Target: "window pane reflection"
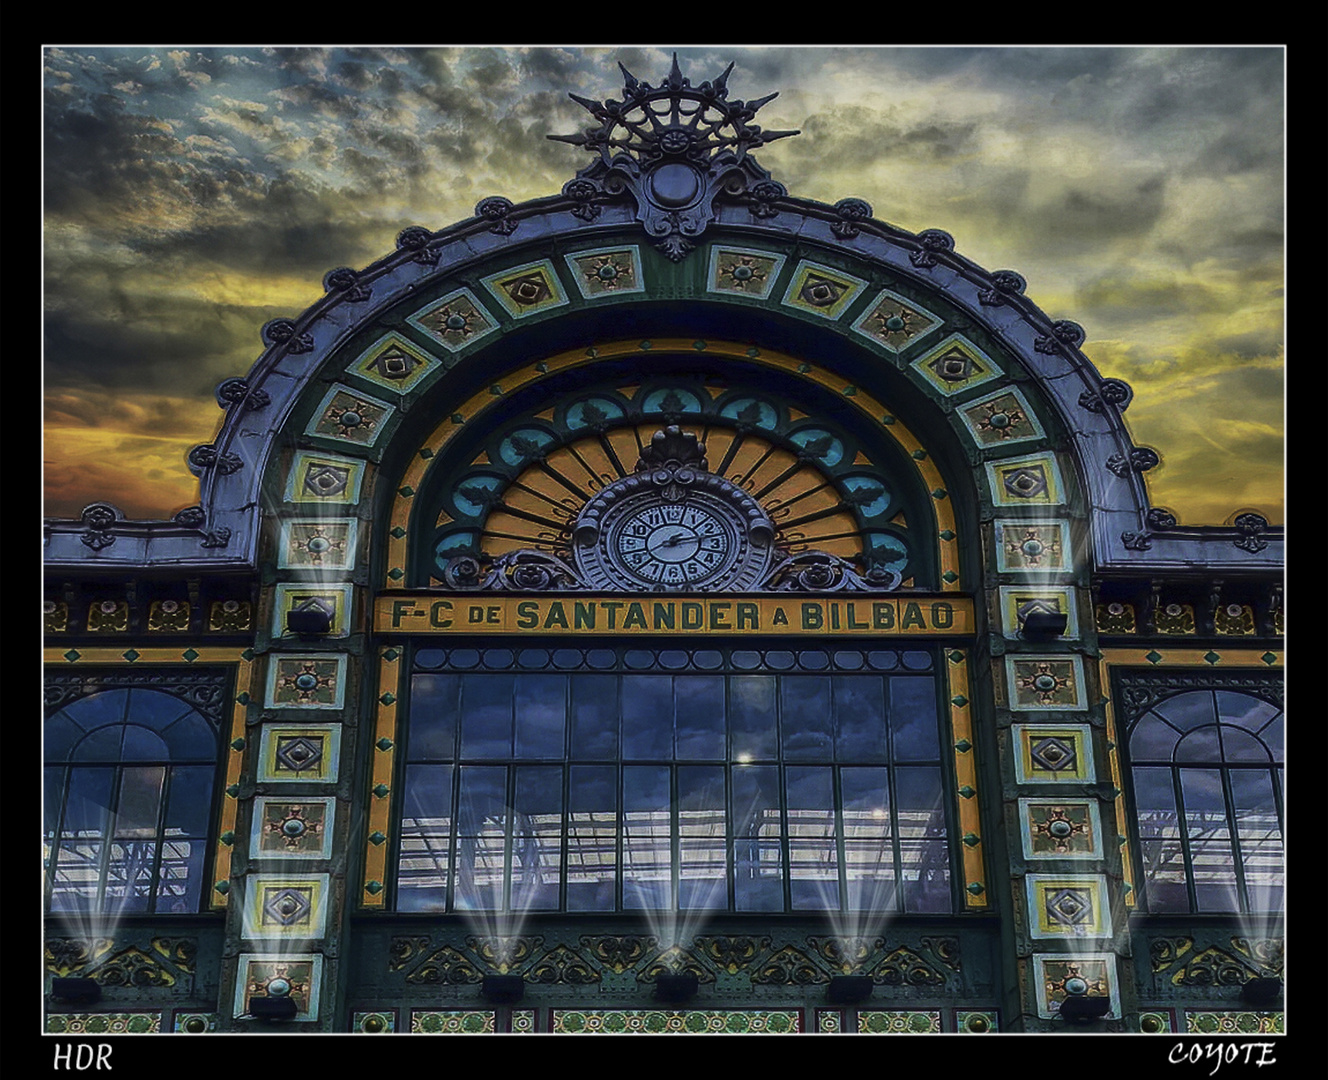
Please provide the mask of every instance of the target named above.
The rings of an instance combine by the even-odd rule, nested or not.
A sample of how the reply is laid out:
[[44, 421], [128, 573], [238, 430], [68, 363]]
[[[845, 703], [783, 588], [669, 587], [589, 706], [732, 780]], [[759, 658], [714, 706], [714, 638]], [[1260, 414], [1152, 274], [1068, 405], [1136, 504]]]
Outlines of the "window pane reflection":
[[952, 911], [949, 849], [935, 677], [897, 667], [850, 674], [807, 674], [802, 654], [789, 653], [788, 674], [706, 672], [439, 672], [436, 667], [412, 677], [396, 890], [398, 910], [674, 910], [798, 911], [858, 909], [928, 912]]

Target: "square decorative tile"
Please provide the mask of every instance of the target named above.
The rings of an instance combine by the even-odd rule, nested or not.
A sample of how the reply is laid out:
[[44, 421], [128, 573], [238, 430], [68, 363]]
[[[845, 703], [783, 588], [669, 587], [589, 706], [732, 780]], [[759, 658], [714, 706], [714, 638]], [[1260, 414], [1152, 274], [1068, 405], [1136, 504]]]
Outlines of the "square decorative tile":
[[999, 506], [1028, 505], [1053, 505], [1063, 503], [1065, 496], [1059, 468], [1053, 454], [1043, 454], [985, 464], [993, 503]]
[[979, 1011], [957, 1010], [955, 1014], [956, 1026], [956, 1031], [960, 1033], [993, 1033], [999, 1031], [999, 1020], [997, 1011]]
[[1112, 921], [1105, 880], [1101, 875], [1058, 875], [1028, 874], [1025, 879], [1030, 935], [1036, 939], [1059, 938], [1108, 937], [1112, 934]]
[[1085, 725], [1014, 724], [1011, 729], [1016, 751], [1014, 763], [1017, 783], [1076, 783], [1093, 782], [1096, 778], [1089, 735], [1090, 729]]
[[344, 655], [321, 653], [295, 655], [269, 653], [264, 706], [268, 708], [339, 709], [343, 707], [348, 658]]
[[463, 288], [451, 292], [407, 317], [407, 322], [453, 353], [457, 352], [499, 329], [498, 322], [468, 289]]
[[317, 1020], [321, 994], [322, 956], [317, 954], [261, 954], [243, 953], [239, 956], [233, 1007], [235, 1017], [247, 1015], [250, 997], [289, 997], [295, 1001], [298, 1009], [294, 1021]]
[[866, 286], [866, 282], [849, 274], [809, 261], [802, 261], [796, 267], [782, 301], [783, 305], [805, 311], [827, 319], [839, 319]]
[[1067, 619], [1066, 627], [1061, 637], [1073, 639], [1079, 636], [1077, 606], [1074, 601], [1074, 591], [1069, 587], [1003, 586], [999, 590], [1002, 630], [1005, 637], [1014, 639], [1021, 636], [1025, 618], [1034, 612], [1057, 613], [1065, 615]]
[[295, 725], [265, 724], [262, 730], [257, 778], [258, 782], [333, 783], [338, 777], [341, 725]]
[[1007, 519], [994, 521], [994, 533], [997, 571], [1003, 573], [1021, 573], [1041, 576], [1072, 571], [1073, 563], [1069, 522], [1052, 520], [1027, 521]]
[[391, 1033], [396, 1031], [396, 1009], [391, 1009], [371, 1011], [356, 1011], [352, 1013], [352, 1020], [351, 1027], [353, 1032], [370, 1034], [383, 1033]]
[[250, 847], [250, 858], [305, 860], [328, 859], [332, 858], [335, 811], [335, 798], [301, 798], [256, 796], [254, 801]]
[[716, 245], [711, 248], [707, 281], [709, 291], [716, 292], [735, 293], [759, 299], [768, 297], [785, 261], [785, 256], [753, 249]]
[[856, 332], [896, 354], [919, 342], [942, 326], [942, 319], [916, 303], [888, 290], [882, 290], [866, 311], [852, 326]]
[[352, 568], [355, 560], [359, 521], [355, 519], [288, 519], [281, 523], [278, 544], [278, 567], [284, 569], [298, 568], [307, 570], [344, 571]]
[[1001, 446], [1043, 438], [1045, 433], [1034, 412], [1018, 390], [1008, 388], [963, 405], [958, 411], [958, 415], [980, 447]]
[[642, 293], [645, 291], [639, 248], [630, 246], [603, 248], [564, 255], [581, 295], [586, 299], [625, 294]]
[[1134, 605], [1116, 601], [1096, 604], [1094, 612], [1096, 627], [1100, 633], [1108, 634], [1133, 633], [1137, 632], [1137, 619]]
[[209, 631], [220, 632], [246, 631], [250, 629], [252, 620], [252, 606], [249, 601], [230, 600], [212, 602], [210, 606], [208, 627]]
[[1004, 374], [997, 364], [963, 335], [952, 334], [931, 350], [911, 363], [908, 367], [920, 375], [935, 389], [947, 396], [958, 394], [995, 379]]
[[287, 613], [317, 610], [325, 612], [331, 618], [330, 629], [323, 637], [330, 638], [346, 637], [349, 633], [349, 616], [352, 608], [353, 586], [310, 583], [280, 583], [275, 588], [272, 630], [273, 637], [294, 640], [295, 636], [287, 630]]
[[249, 940], [270, 939], [307, 940], [321, 938], [325, 932], [330, 899], [328, 875], [275, 875], [250, 873], [244, 879], [245, 899], [243, 917], [243, 936]]
[[1081, 711], [1087, 707], [1082, 662], [1078, 656], [1035, 656], [1006, 654], [1005, 661], [1008, 707], [1014, 711]]
[[358, 502], [365, 466], [363, 462], [310, 451], [298, 451], [295, 456], [288, 474], [284, 497], [289, 502], [352, 505]]
[[388, 423], [395, 412], [395, 407], [345, 386], [333, 386], [324, 396], [305, 429], [305, 434], [332, 439], [362, 447], [372, 447], [387, 429]]
[[1207, 1034], [1242, 1035], [1284, 1033], [1284, 1013], [1278, 1012], [1185, 1010], [1185, 1032], [1192, 1035]]
[[1025, 799], [1018, 800], [1019, 824], [1025, 858], [1029, 860], [1077, 860], [1100, 859], [1104, 857], [1099, 810], [1096, 801], [1080, 799]]
[[1108, 1018], [1120, 1018], [1121, 1010], [1114, 955], [1105, 953], [1093, 954], [1036, 954], [1032, 956], [1034, 985], [1036, 994], [1038, 1015], [1046, 1020], [1055, 1017], [1068, 996], [1108, 997], [1111, 1003]]
[[551, 262], [546, 259], [517, 266], [482, 279], [482, 283], [513, 317], [520, 318], [545, 310], [568, 304], [568, 298]]
[[150, 604], [147, 623], [148, 632], [183, 632], [189, 630], [189, 622], [192, 606], [188, 601], [168, 600], [154, 601]]

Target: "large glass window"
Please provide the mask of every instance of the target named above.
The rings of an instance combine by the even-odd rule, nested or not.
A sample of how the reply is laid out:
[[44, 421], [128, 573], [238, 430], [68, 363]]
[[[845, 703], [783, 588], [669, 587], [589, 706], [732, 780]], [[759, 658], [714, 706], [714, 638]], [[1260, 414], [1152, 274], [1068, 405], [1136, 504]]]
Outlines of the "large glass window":
[[1156, 688], [1143, 679], [1123, 683], [1125, 702], [1135, 704], [1128, 726], [1128, 754], [1138, 823], [1139, 857], [1147, 906], [1151, 912], [1269, 912], [1281, 909], [1283, 886], [1282, 808], [1283, 712], [1275, 687], [1259, 693], [1236, 687], [1192, 690]]
[[46, 885], [50, 911], [76, 914], [181, 913], [198, 911], [204, 894], [203, 884], [218, 748], [216, 725], [183, 699], [154, 689], [111, 689], [77, 699], [48, 717], [45, 727], [45, 829]]
[[950, 912], [952, 898], [936, 676], [929, 651], [558, 650], [454, 649], [418, 649], [410, 689], [395, 897], [397, 910], [661, 910]]

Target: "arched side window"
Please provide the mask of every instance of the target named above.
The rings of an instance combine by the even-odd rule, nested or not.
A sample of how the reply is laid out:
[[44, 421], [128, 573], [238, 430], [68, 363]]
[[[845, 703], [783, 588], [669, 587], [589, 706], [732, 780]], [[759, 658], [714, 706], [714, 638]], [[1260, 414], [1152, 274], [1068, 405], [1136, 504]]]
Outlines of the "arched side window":
[[1147, 909], [1152, 913], [1267, 912], [1280, 910], [1283, 898], [1283, 711], [1279, 692], [1271, 686], [1261, 691], [1220, 687], [1169, 692], [1127, 680], [1124, 697], [1129, 711], [1127, 751], [1138, 825], [1138, 854]]
[[50, 911], [117, 917], [122, 914], [198, 912], [205, 894], [203, 886], [219, 746], [218, 724], [181, 697], [149, 688], [106, 689], [74, 700], [47, 717], [45, 728], [45, 830], [47, 903]]

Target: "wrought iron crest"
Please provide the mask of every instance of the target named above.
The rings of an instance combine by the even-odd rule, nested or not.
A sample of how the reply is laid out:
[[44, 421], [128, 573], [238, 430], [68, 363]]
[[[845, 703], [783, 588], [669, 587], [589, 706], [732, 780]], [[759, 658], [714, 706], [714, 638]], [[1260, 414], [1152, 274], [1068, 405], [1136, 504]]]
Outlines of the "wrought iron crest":
[[717, 79], [695, 86], [681, 74], [675, 53], [671, 72], [658, 87], [637, 79], [619, 63], [625, 81], [623, 101], [610, 98], [601, 103], [572, 93], [568, 96], [588, 110], [599, 123], [575, 135], [551, 135], [547, 138], [586, 148], [597, 158], [564, 187], [564, 194], [578, 202], [577, 215], [588, 221], [596, 214], [595, 202], [629, 191], [637, 205], [637, 217], [670, 260], [681, 261], [714, 218], [713, 200], [721, 192], [730, 196], [752, 195], [756, 212], [769, 209], [770, 197], [786, 193], [748, 153], [777, 139], [795, 135], [797, 131], [766, 131], [752, 122], [758, 110], [778, 95], [774, 93], [753, 101], [729, 100], [727, 82], [733, 63]]

